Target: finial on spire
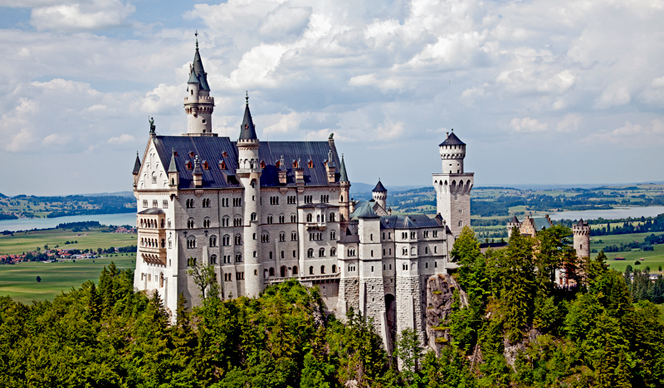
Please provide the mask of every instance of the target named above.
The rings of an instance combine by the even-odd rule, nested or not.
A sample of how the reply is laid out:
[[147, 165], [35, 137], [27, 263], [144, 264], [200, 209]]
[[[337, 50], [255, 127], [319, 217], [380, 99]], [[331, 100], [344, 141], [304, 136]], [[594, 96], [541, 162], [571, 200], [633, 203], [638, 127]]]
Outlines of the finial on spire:
[[197, 29], [195, 33], [196, 41], [196, 48], [198, 51], [199, 46], [198, 41], [198, 36]]
[[150, 125], [150, 129], [149, 134], [154, 136], [156, 127], [155, 125], [153, 116], [152, 118], [151, 116], [149, 121]]
[[246, 91], [246, 97], [245, 95], [246, 102], [247, 107], [248, 105], [248, 99], [249, 99], [248, 95], [248, 91]]

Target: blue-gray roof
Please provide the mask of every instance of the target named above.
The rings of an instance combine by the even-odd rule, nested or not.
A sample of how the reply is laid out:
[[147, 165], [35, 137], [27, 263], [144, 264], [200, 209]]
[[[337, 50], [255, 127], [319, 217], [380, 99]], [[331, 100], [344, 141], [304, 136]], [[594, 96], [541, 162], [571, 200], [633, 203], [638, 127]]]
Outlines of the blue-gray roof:
[[382, 184], [380, 180], [379, 180], [377, 184], [372, 191], [373, 192], [388, 192]]
[[239, 140], [256, 140], [257, 136], [249, 107], [248, 102], [247, 103], [245, 109], [244, 117], [241, 126]]
[[[200, 84], [200, 89], [202, 90], [211, 91], [207, 81], [207, 73], [205, 73], [202, 62], [198, 47], [197, 46], [195, 53], [192, 69], [192, 74], [194, 74]], [[192, 79], [190, 74], [190, 84]]]
[[442, 225], [438, 218], [431, 218], [424, 214], [410, 214], [406, 215], [390, 215], [381, 217], [381, 229], [411, 229], [428, 228], [441, 227]]
[[[154, 136], [154, 143], [163, 165], [171, 167], [169, 162], [173, 159], [180, 178], [180, 188], [194, 188], [192, 175], [195, 156], [208, 163], [208, 169], [202, 168], [203, 188], [242, 187], [234, 175], [237, 168], [237, 145], [227, 137], [187, 136]], [[287, 186], [296, 186], [293, 167], [293, 161], [300, 160], [306, 186], [328, 186], [327, 175], [324, 163], [328, 158], [328, 152], [332, 149], [332, 159], [338, 164], [338, 156], [335, 149], [325, 140], [315, 142], [261, 142], [259, 149], [259, 160], [265, 163], [261, 178], [261, 186], [280, 186], [276, 163], [283, 154], [287, 175]], [[221, 170], [220, 165], [223, 160], [226, 166], [226, 170]], [[188, 160], [191, 164], [192, 169], [188, 169], [186, 165]], [[171, 157], [173, 149], [177, 156]], [[334, 181], [338, 182], [339, 174]], [[309, 168], [308, 160], [312, 160]]]
[[342, 182], [349, 182], [345, 165], [345, 160], [344, 162], [343, 154], [342, 157], [340, 169], [340, 174], [339, 181]]
[[[546, 217], [529, 217], [531, 218], [536, 231], [541, 231], [541, 230], [550, 228], [552, 225]], [[525, 219], [518, 222], [522, 223], [526, 220]]]
[[439, 146], [459, 145], [465, 145], [465, 143], [460, 140], [454, 133], [455, 132], [451, 132], [447, 137], [445, 141], [442, 142]]
[[135, 175], [139, 174], [141, 165], [141, 164], [137, 151], [137, 153], [134, 166], [133, 169], [133, 175]]
[[366, 218], [380, 218], [380, 216], [376, 214], [373, 208], [375, 201], [372, 200], [370, 201], [359, 202], [356, 206], [354, 212], [350, 216], [351, 219]]

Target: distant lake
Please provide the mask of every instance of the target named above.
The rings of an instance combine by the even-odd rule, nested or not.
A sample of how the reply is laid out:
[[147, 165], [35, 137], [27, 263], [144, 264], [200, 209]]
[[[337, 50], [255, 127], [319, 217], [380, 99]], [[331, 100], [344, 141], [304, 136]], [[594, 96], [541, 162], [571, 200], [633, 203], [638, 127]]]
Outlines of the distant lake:
[[64, 223], [88, 221], [97, 221], [104, 225], [127, 225], [136, 226], [136, 212], [131, 213], [106, 214], [92, 215], [68, 216], [52, 218], [30, 218], [11, 220], [4, 220], [0, 221], [0, 231], [10, 230], [11, 231], [38, 229], [54, 228], [59, 224]]
[[564, 219], [577, 220], [581, 218], [588, 220], [601, 218], [608, 219], [618, 219], [632, 217], [632, 218], [649, 217], [654, 217], [660, 214], [664, 213], [664, 206], [651, 206], [649, 207], [631, 207], [602, 210], [569, 211], [555, 212], [549, 213], [550, 218], [553, 220], [559, 220]]

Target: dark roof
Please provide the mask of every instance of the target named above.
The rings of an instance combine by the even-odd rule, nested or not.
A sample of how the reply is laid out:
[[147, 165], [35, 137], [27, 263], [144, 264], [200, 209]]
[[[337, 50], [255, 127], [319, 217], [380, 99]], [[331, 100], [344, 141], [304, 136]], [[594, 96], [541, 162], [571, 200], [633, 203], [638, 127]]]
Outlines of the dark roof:
[[[190, 156], [191, 151], [202, 160], [208, 161], [209, 169], [202, 169], [203, 188], [242, 187], [234, 175], [237, 165], [237, 145], [227, 137], [187, 136], [160, 136], [153, 137], [155, 146], [163, 165], [171, 167], [169, 161], [173, 158], [174, 166], [179, 173], [180, 188], [194, 188], [192, 170], [185, 167], [188, 160], [194, 168], [194, 157]], [[292, 162], [301, 159], [301, 166], [303, 170], [305, 185], [312, 186], [328, 186], [328, 181], [324, 161], [328, 159], [328, 152], [332, 148], [332, 159], [338, 164], [338, 156], [335, 149], [325, 140], [315, 142], [261, 142], [259, 148], [259, 160], [265, 162], [260, 181], [262, 187], [271, 186], [277, 187], [281, 186], [276, 165], [276, 161], [283, 155], [287, 174], [287, 186], [296, 186]], [[222, 160], [226, 163], [226, 169], [222, 171], [219, 165]], [[307, 164], [310, 159], [312, 163], [312, 168]], [[227, 156], [223, 156], [225, 151]]]
[[532, 219], [536, 231], [540, 231], [551, 227], [552, 225], [550, 221], [545, 217], [534, 217], [530, 218]]
[[582, 227], [587, 225], [587, 222], [584, 222], [582, 218], [580, 219], [579, 220], [577, 224], [578, 227]]
[[138, 151], [137, 153], [135, 163], [134, 165], [132, 174], [135, 175], [139, 174], [140, 172], [141, 163], [139, 158]]
[[241, 140], [256, 140], [257, 136], [249, 107], [248, 102], [247, 103], [245, 109], [244, 117], [241, 126], [241, 130], [239, 138]]
[[349, 182], [347, 174], [344, 159], [342, 154], [342, 157], [340, 169], [340, 174], [339, 181], [342, 182]]
[[177, 165], [175, 161], [175, 151], [173, 148], [171, 155], [171, 159], [169, 164], [168, 173], [178, 172]]
[[151, 208], [138, 212], [138, 214], [152, 215], [159, 214], [164, 214], [163, 210], [159, 208]]
[[520, 223], [520, 222], [516, 216], [513, 216], [513, 218], [510, 222], [510, 223], [514, 223], [516, 224]]
[[377, 184], [372, 191], [373, 192], [388, 192], [382, 184], [380, 180], [379, 180]]
[[453, 133], [455, 132], [450, 132], [452, 133], [449, 133], [445, 141], [444, 141], [438, 146], [459, 145], [466, 145]]
[[436, 218], [431, 218], [424, 214], [410, 214], [406, 215], [390, 215], [381, 217], [381, 229], [413, 229], [424, 228], [441, 227], [440, 219]]
[[375, 213], [372, 206], [376, 203], [372, 200], [368, 201], [361, 202], [356, 205], [355, 210], [351, 215], [351, 219], [364, 218], [380, 218], [380, 216]]
[[[192, 66], [192, 73], [196, 78], [200, 84], [200, 89], [210, 91], [210, 88], [207, 81], [207, 73], [205, 73], [202, 62], [198, 47], [197, 45], [194, 58]], [[190, 75], [189, 83], [192, 83], [192, 75]]]

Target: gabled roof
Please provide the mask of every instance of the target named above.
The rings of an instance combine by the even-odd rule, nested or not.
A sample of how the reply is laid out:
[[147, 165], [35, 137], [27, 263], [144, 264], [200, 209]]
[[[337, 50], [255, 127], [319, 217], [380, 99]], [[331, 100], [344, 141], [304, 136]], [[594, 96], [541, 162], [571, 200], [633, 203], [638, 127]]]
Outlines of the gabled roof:
[[[211, 164], [209, 169], [202, 169], [203, 181], [203, 188], [214, 188], [243, 187], [234, 176], [237, 166], [238, 153], [236, 144], [227, 137], [169, 136], [158, 135], [153, 138], [155, 146], [163, 165], [171, 167], [179, 171], [180, 189], [193, 188], [193, 170], [186, 167], [188, 160], [194, 167], [194, 157], [190, 156], [192, 152], [202, 160], [213, 161], [224, 161], [226, 169], [222, 170], [218, 164]], [[292, 161], [302, 160], [301, 166], [306, 186], [325, 186], [329, 185], [324, 163], [329, 157], [328, 152], [332, 148], [332, 159], [335, 163], [339, 163], [338, 155], [327, 141], [305, 142], [294, 142], [261, 142], [259, 148], [259, 160], [265, 162], [260, 181], [262, 187], [280, 187], [279, 174], [280, 169], [276, 167], [276, 162], [283, 156], [287, 180], [286, 186], [296, 186]], [[311, 168], [304, 161], [309, 159], [313, 162]], [[174, 159], [173, 150], [178, 155]], [[172, 161], [173, 167], [168, 161]]]
[[135, 175], [139, 174], [140, 172], [141, 163], [139, 158], [138, 151], [137, 153], [135, 163], [134, 165], [132, 174]]
[[410, 214], [406, 215], [390, 215], [381, 217], [381, 229], [416, 229], [423, 228], [442, 227], [442, 219], [437, 217], [435, 218], [431, 218], [424, 214]]
[[453, 133], [455, 132], [450, 132], [452, 133], [449, 133], [445, 141], [442, 142], [439, 146], [459, 145], [466, 145]]
[[243, 121], [241, 125], [241, 130], [239, 138], [241, 140], [256, 140], [257, 137], [254, 124], [252, 118], [248, 103], [248, 98], [247, 100]]
[[349, 182], [346, 170], [343, 154], [342, 157], [340, 169], [340, 174], [339, 181], [342, 182]]
[[373, 192], [388, 192], [382, 184], [380, 180], [379, 180], [377, 184], [372, 191]]

